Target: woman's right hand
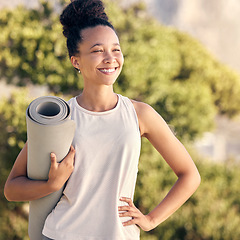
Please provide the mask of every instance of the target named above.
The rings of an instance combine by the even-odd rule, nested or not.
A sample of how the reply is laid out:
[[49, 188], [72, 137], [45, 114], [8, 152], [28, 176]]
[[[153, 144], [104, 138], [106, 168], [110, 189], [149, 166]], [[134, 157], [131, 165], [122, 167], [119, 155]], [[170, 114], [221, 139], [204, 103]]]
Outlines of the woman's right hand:
[[49, 172], [48, 179], [48, 183], [52, 191], [58, 191], [65, 183], [68, 180], [74, 169], [74, 164], [75, 150], [73, 146], [71, 146], [69, 152], [65, 158], [60, 162], [58, 164], [56, 157], [57, 156], [53, 153], [52, 152], [50, 156], [51, 160], [51, 166]]

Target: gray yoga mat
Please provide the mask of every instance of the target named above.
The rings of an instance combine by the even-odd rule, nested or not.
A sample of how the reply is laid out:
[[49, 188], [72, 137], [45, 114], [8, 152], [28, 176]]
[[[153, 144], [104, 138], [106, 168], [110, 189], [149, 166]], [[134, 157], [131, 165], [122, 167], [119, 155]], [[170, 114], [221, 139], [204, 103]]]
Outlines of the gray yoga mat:
[[[47, 96], [38, 98], [31, 102], [26, 112], [28, 147], [28, 155], [27, 170], [28, 178], [35, 180], [47, 180], [50, 167], [50, 153], [55, 152], [58, 161], [60, 161], [68, 154], [75, 132], [75, 122], [70, 119], [70, 107], [63, 99], [52, 96]], [[63, 188], [47, 196], [37, 200], [30, 201], [29, 220], [28, 232], [31, 240], [42, 240], [42, 231], [45, 220], [48, 215], [56, 205], [62, 195]]]

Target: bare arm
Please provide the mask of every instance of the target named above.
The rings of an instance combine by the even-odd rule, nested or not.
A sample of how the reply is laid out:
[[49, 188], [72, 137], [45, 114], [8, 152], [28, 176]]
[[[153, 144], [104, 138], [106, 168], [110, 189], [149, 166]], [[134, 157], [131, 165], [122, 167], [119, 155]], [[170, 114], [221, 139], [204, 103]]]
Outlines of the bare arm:
[[7, 180], [5, 184], [4, 190], [4, 194], [7, 200], [12, 201], [29, 201], [37, 199], [45, 196], [60, 189], [64, 184], [72, 173], [73, 169], [75, 151], [72, 146], [69, 153], [66, 157], [61, 163], [57, 163], [55, 154], [51, 154], [51, 167], [49, 173], [49, 180], [45, 181], [30, 180], [27, 176], [27, 142], [24, 147], [19, 154], [16, 160]]
[[196, 190], [200, 183], [200, 175], [195, 165], [190, 156], [184, 147], [173, 134], [165, 122], [157, 112], [148, 105], [143, 103], [135, 102], [134, 103], [135, 108], [138, 115], [140, 128], [142, 136], [147, 138], [162, 156], [177, 176], [179, 178], [166, 196], [158, 205], [158, 206], [147, 215], [143, 215], [134, 205], [131, 199], [123, 198], [120, 200], [127, 202], [129, 206], [119, 208], [120, 211], [127, 211], [123, 213], [119, 216], [130, 216], [134, 218], [124, 224], [125, 226], [133, 224], [139, 225], [143, 230], [148, 231], [156, 227], [174, 213]]

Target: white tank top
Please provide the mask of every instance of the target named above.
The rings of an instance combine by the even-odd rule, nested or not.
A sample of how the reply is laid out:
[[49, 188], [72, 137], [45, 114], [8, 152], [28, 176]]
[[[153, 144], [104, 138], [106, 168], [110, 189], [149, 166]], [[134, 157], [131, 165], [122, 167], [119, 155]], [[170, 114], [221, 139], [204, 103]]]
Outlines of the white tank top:
[[68, 102], [71, 108], [71, 117], [76, 123], [76, 130], [73, 145], [76, 150], [74, 171], [68, 181], [62, 197], [55, 209], [51, 212], [46, 220], [43, 232], [45, 236], [58, 240], [138, 240], [140, 233], [139, 228], [135, 225], [127, 226], [123, 226], [122, 223], [130, 218], [120, 218], [118, 215], [118, 206], [128, 205], [118, 199], [121, 197], [128, 197], [133, 199], [138, 169], [138, 163], [141, 145], [141, 138], [139, 128], [138, 119], [132, 102], [126, 97], [118, 95], [118, 102], [115, 108], [111, 110], [103, 112], [95, 112], [89, 111], [83, 108], [77, 103], [76, 98], [72, 98]]

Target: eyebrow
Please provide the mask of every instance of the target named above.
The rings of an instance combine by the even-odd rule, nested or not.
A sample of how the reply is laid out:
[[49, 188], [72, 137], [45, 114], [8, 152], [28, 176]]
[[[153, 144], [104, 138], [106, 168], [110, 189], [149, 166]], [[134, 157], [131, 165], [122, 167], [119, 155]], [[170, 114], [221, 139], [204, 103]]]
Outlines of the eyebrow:
[[[95, 44], [91, 47], [89, 48], [91, 49], [95, 47], [96, 46], [101, 46], [105, 44], [97, 43]], [[115, 43], [112, 45], [116, 46], [120, 46], [120, 44], [119, 43]]]

